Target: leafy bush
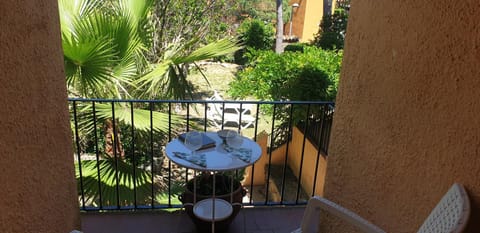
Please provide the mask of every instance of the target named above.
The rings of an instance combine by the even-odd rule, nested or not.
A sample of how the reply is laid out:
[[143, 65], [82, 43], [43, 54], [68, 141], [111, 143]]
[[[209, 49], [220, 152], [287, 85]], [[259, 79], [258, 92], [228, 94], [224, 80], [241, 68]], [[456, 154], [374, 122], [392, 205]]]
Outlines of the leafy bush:
[[[247, 65], [244, 69], [237, 73], [237, 79], [230, 84], [229, 94], [233, 97], [244, 98], [248, 96], [252, 96], [261, 100], [289, 100], [310, 101], [314, 100], [327, 101], [335, 99], [342, 58], [342, 51], [323, 50], [314, 46], [305, 46], [303, 53], [287, 51], [281, 54], [277, 54], [272, 51], [250, 51], [252, 63]], [[275, 130], [273, 138], [273, 147], [281, 145], [287, 141], [289, 128], [291, 124], [295, 125], [300, 122], [306, 119], [320, 119], [324, 113], [324, 107], [321, 109], [317, 107], [312, 108], [307, 104], [299, 105], [264, 105], [261, 109], [262, 113], [272, 116], [275, 120]]]
[[344, 9], [340, 8], [336, 9], [333, 15], [325, 15], [322, 19], [319, 31], [316, 35], [313, 44], [324, 49], [343, 49], [344, 45], [344, 41], [348, 19], [348, 12]]
[[238, 64], [244, 64], [247, 60], [245, 55], [249, 49], [260, 50], [271, 50], [274, 40], [274, 29], [272, 26], [268, 25], [261, 21], [256, 19], [247, 19], [240, 25], [237, 31], [238, 37], [240, 41], [245, 47], [245, 49], [240, 50], [235, 53], [235, 62]]
[[336, 95], [342, 57], [342, 51], [328, 51], [311, 46], [304, 46], [304, 53], [288, 52], [281, 54], [277, 54], [272, 51], [251, 51], [254, 61], [237, 74], [237, 79], [230, 84], [229, 94], [234, 97], [243, 98], [248, 96], [252, 96], [262, 100], [334, 100]]
[[293, 43], [288, 45], [284, 48], [284, 52], [288, 52], [286, 51], [293, 52], [301, 52], [303, 53], [305, 45], [306, 46], [308, 46], [308, 44], [302, 43]]

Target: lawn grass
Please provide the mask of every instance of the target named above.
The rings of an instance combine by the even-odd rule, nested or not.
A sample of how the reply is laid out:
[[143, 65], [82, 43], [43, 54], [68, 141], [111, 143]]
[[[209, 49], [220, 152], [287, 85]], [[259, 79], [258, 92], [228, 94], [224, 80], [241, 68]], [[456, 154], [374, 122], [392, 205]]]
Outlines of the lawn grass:
[[[200, 71], [193, 69], [189, 75], [188, 78], [193, 84], [195, 88], [194, 95], [193, 95], [195, 99], [200, 99], [204, 100], [213, 96], [215, 90], [221, 95], [224, 100], [234, 100], [228, 95], [229, 85], [235, 78], [235, 73], [240, 69], [238, 65], [227, 63], [215, 63], [207, 62], [199, 65], [201, 68], [203, 73], [207, 78], [203, 77]], [[257, 126], [257, 134], [263, 131], [270, 133], [271, 129], [271, 117], [260, 114]], [[242, 130], [242, 134], [247, 137], [254, 138], [255, 128], [254, 126]], [[204, 109], [202, 106], [196, 106], [189, 112], [200, 117]], [[224, 127], [230, 129], [236, 129], [239, 127], [231, 124]], [[215, 127], [208, 127], [207, 131], [215, 131]], [[252, 114], [255, 115], [256, 108]]]

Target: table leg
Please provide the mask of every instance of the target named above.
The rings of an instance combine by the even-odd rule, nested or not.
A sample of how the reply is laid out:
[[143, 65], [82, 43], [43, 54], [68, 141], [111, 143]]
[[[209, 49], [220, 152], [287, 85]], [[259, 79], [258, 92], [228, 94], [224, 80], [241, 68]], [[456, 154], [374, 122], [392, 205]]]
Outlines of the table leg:
[[213, 172], [213, 180], [212, 197], [213, 201], [212, 202], [212, 233], [215, 233], [215, 196], [216, 176], [216, 172]]

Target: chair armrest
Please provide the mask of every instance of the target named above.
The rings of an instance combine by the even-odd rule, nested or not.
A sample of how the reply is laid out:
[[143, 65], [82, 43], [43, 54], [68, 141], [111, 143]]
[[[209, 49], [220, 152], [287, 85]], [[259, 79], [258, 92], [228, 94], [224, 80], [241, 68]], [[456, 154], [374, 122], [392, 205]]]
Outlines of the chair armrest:
[[[332, 214], [337, 217], [346, 221], [352, 225], [360, 229], [364, 232], [373, 233], [385, 233], [385, 231], [361, 217], [355, 213], [331, 201], [324, 198], [317, 196], [313, 196], [309, 201], [302, 222], [302, 232], [309, 232], [305, 229], [312, 226], [312, 223], [307, 223], [311, 221], [319, 222], [319, 209], [322, 209]], [[314, 213], [317, 212], [317, 214]]]

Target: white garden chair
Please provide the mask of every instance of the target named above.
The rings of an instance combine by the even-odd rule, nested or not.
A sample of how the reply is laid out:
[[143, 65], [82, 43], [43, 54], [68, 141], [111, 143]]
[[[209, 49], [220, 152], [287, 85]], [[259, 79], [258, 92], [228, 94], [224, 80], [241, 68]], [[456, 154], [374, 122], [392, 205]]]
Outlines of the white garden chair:
[[[424, 222], [417, 233], [459, 233], [463, 231], [466, 226], [470, 213], [470, 203], [466, 192], [462, 185], [455, 183], [443, 197]], [[302, 220], [301, 227], [291, 233], [318, 233], [320, 210], [325, 210], [333, 215], [342, 219], [356, 227], [364, 232], [373, 233], [385, 233], [385, 231], [351, 211], [341, 206], [322, 197], [314, 196], [309, 200]]]
[[[228, 123], [233, 123], [239, 126], [243, 129], [247, 128], [254, 124], [256, 119], [251, 115], [253, 106], [252, 104], [244, 104], [240, 105], [239, 103], [224, 103], [226, 104], [218, 103], [208, 103], [207, 115], [208, 119], [218, 128], [220, 128]], [[223, 99], [215, 89], [213, 96], [206, 100], [211, 100], [222, 101]]]

